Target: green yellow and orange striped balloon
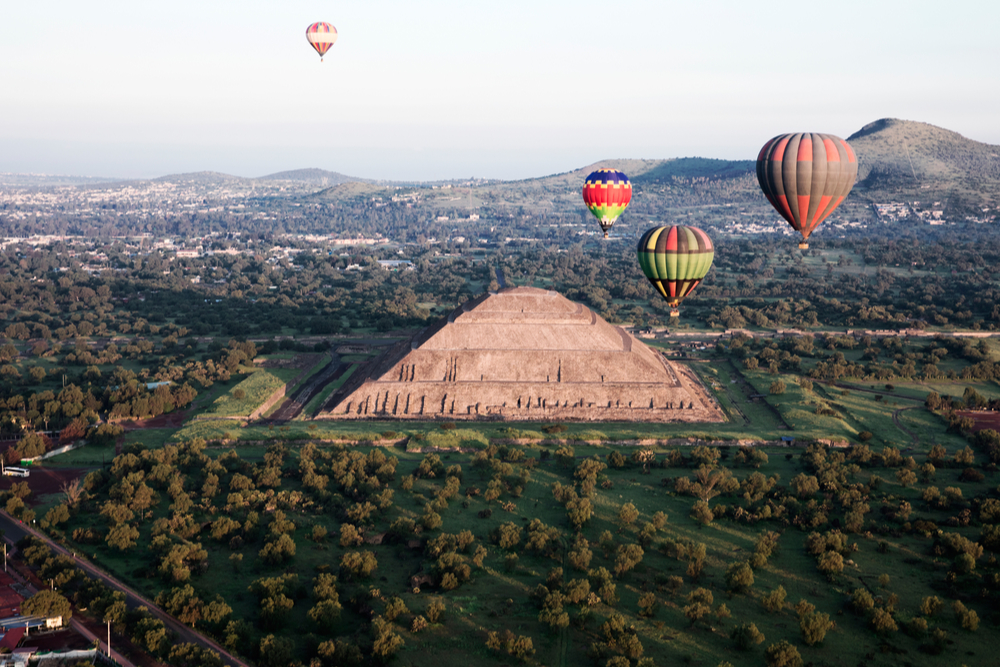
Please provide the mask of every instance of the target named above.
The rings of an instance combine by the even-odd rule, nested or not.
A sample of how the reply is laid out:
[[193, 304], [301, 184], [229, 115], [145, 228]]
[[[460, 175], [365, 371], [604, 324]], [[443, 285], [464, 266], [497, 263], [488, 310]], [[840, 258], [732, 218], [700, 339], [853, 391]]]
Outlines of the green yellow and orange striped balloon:
[[640, 239], [637, 250], [640, 267], [647, 278], [671, 307], [670, 317], [679, 317], [678, 306], [683, 299], [694, 290], [711, 268], [714, 257], [714, 247], [708, 235], [700, 228], [685, 226], [671, 226], [649, 229]]

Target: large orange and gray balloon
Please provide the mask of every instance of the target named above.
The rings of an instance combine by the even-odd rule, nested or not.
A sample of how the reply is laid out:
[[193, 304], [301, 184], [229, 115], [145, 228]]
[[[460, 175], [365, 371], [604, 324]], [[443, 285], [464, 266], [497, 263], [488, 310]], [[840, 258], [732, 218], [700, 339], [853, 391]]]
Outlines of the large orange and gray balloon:
[[806, 250], [809, 236], [840, 204], [851, 190], [857, 177], [858, 165], [854, 151], [845, 141], [833, 135], [814, 133], [791, 133], [777, 136], [766, 143], [759, 153], [756, 164], [756, 171], [760, 187], [771, 204], [804, 239], [798, 246]]
[[333, 46], [337, 39], [338, 35], [336, 28], [328, 23], [322, 22], [318, 22], [309, 26], [306, 32], [306, 36], [311, 46], [315, 49], [322, 59], [326, 52]]

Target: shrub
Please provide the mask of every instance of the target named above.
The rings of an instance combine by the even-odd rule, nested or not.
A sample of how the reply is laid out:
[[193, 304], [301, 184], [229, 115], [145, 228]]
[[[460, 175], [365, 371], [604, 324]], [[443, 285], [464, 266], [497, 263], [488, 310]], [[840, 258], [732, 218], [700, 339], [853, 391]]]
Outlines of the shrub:
[[729, 590], [735, 593], [744, 593], [752, 587], [754, 583], [754, 575], [749, 563], [745, 561], [741, 561], [730, 566], [726, 573], [726, 585]]
[[898, 627], [890, 612], [882, 608], [874, 608], [871, 614], [870, 622], [872, 627], [878, 634], [883, 635], [898, 631]]
[[690, 517], [696, 521], [704, 525], [710, 524], [715, 519], [714, 514], [707, 502], [700, 500], [695, 502], [690, 513]]
[[780, 584], [778, 587], [763, 597], [762, 602], [764, 606], [768, 611], [775, 612], [779, 611], [783, 608], [786, 595], [786, 591]]
[[765, 659], [768, 667], [801, 667], [803, 663], [800, 655], [798, 651], [793, 645], [786, 641], [782, 641], [771, 645], [765, 650]]
[[807, 645], [812, 646], [823, 641], [828, 630], [835, 626], [828, 614], [815, 612], [811, 612], [802, 615], [800, 618], [800, 632], [803, 640]]
[[754, 623], [750, 623], [740, 625], [733, 629], [730, 638], [739, 649], [744, 651], [749, 650], [765, 641], [765, 636], [758, 629]]

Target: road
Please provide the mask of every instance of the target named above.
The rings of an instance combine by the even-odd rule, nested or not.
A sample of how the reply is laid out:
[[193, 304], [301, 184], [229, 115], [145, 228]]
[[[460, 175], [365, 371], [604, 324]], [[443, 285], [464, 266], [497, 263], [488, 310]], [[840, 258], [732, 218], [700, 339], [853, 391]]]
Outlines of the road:
[[[185, 625], [133, 590], [99, 568], [53, 541], [42, 533], [29, 527], [0, 509], [0, 528], [3, 532], [5, 541], [15, 543], [29, 534], [45, 542], [55, 553], [75, 558], [80, 569], [90, 577], [101, 581], [114, 590], [124, 593], [126, 597], [126, 603], [129, 608], [145, 606], [153, 616], [160, 619], [168, 629], [177, 636], [177, 643], [193, 643], [217, 652], [225, 663], [233, 667], [250, 667], [246, 663], [235, 657], [211, 639]], [[93, 633], [80, 631], [84, 636], [92, 637]]]

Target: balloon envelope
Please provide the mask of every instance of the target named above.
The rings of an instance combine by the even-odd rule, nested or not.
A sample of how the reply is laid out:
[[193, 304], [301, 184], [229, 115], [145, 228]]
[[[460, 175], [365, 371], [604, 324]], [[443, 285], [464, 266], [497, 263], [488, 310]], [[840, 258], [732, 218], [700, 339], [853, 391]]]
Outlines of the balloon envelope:
[[831, 214], [847, 196], [856, 181], [858, 165], [854, 151], [845, 141], [833, 135], [813, 133], [791, 133], [777, 136], [766, 143], [759, 153], [756, 164], [756, 172], [760, 186], [770, 203], [803, 238], [800, 248], [808, 248], [806, 241], [819, 224]]
[[681, 300], [693, 291], [709, 271], [714, 258], [714, 247], [711, 240], [705, 232], [699, 228], [686, 226], [672, 226], [649, 229], [640, 239], [637, 250], [640, 267], [647, 278], [656, 288], [672, 309], [670, 315], [676, 317], [679, 313], [677, 308]]
[[600, 169], [591, 173], [587, 178], [583, 188], [583, 199], [593, 215], [598, 219], [605, 238], [616, 220], [624, 211], [631, 199], [632, 187], [628, 177], [623, 173], [615, 169]]
[[311, 25], [307, 28], [306, 35], [308, 41], [321, 57], [333, 46], [337, 39], [338, 35], [336, 28], [328, 23], [322, 22], [318, 22]]

